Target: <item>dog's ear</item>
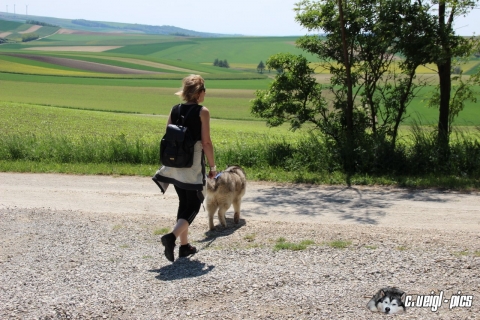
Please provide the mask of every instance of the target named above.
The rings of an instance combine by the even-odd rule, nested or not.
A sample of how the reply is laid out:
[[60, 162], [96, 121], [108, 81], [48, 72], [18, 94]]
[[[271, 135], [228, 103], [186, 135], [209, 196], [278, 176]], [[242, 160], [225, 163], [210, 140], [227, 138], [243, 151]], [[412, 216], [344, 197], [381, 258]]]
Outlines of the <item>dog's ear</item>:
[[381, 298], [385, 297], [386, 294], [385, 293], [383, 289], [381, 289], [379, 293], [379, 298]]
[[406, 297], [406, 293], [405, 292], [401, 295], [401, 299], [402, 303], [405, 303]]

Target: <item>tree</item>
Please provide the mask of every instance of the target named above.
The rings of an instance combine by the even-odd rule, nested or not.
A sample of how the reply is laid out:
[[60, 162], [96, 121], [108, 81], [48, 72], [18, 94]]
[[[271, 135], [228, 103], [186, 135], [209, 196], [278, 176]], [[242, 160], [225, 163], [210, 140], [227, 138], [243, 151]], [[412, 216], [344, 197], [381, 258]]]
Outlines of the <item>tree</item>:
[[216, 66], [225, 68], [229, 68], [230, 67], [227, 60], [226, 59], [224, 60], [219, 60], [218, 58], [214, 61], [213, 65]]
[[[302, 37], [297, 42], [297, 46], [312, 54], [317, 55], [322, 64], [332, 75], [331, 84], [325, 88], [313, 85], [312, 69], [307, 68], [305, 57], [289, 55], [276, 55], [267, 60], [267, 67], [284, 71], [278, 75], [267, 92], [258, 92], [252, 108], [253, 114], [267, 119], [268, 125], [277, 125], [289, 120], [293, 129], [299, 128], [304, 122], [311, 122], [334, 142], [347, 172], [353, 173], [360, 154], [374, 153], [372, 141], [387, 141], [390, 149], [394, 149], [399, 125], [405, 119], [406, 109], [416, 92], [415, 71], [418, 66], [429, 61], [424, 51], [428, 49], [423, 30], [431, 24], [430, 16], [425, 14], [419, 8], [420, 4], [405, 0], [364, 0], [354, 1], [326, 0], [317, 2], [305, 0], [296, 5], [296, 20], [310, 32], [317, 31], [325, 34], [325, 37], [315, 35]], [[333, 97], [328, 103], [322, 95], [325, 89], [329, 90]], [[395, 54], [402, 54], [405, 60], [396, 67]]]
[[438, 97], [439, 109], [438, 134], [437, 139], [439, 147], [444, 153], [448, 148], [449, 142], [450, 126], [449, 122], [450, 116], [452, 81], [451, 75], [452, 71], [452, 60], [456, 57], [462, 57], [471, 52], [472, 48], [468, 40], [455, 34], [453, 27], [455, 18], [466, 14], [475, 7], [479, 0], [431, 0], [429, 2], [431, 15], [438, 20], [435, 31], [435, 37], [431, 45], [431, 52], [432, 58], [437, 66], [439, 78], [439, 93]]
[[260, 62], [257, 67], [257, 72], [262, 73], [263, 73], [264, 68], [265, 70], [265, 66], [263, 62], [264, 61], [260, 61]]
[[[471, 55], [475, 53], [480, 46], [480, 40], [473, 38], [469, 40], [469, 45], [471, 49], [470, 54], [466, 54], [463, 59], [456, 58], [451, 64], [456, 66], [452, 68], [451, 72], [454, 76], [451, 77], [452, 82], [450, 99], [449, 103], [448, 118], [447, 137], [449, 137], [452, 132], [452, 125], [455, 119], [464, 108], [466, 102], [469, 101], [476, 102], [477, 100], [478, 93], [474, 91], [475, 86], [480, 83], [480, 70], [465, 79], [461, 65], [466, 63]], [[440, 84], [432, 96], [429, 102], [430, 107], [436, 108], [440, 105], [441, 99], [441, 95]], [[443, 145], [439, 144], [440, 155], [446, 158], [448, 154], [442, 154], [442, 151], [448, 150], [448, 145]], [[439, 138], [436, 139], [443, 143], [449, 143]], [[446, 161], [448, 159], [442, 159]]]
[[283, 70], [283, 72], [278, 74], [272, 84], [270, 90], [266, 91], [257, 91], [257, 98], [253, 100], [252, 109], [253, 114], [262, 118], [266, 119], [267, 125], [274, 127], [282, 124], [288, 121], [293, 130], [299, 129], [303, 123], [310, 122], [318, 127], [322, 127], [322, 121], [316, 116], [319, 114], [326, 115], [328, 112], [328, 107], [325, 100], [321, 94], [322, 88], [311, 75], [314, 71], [309, 66], [307, 59], [303, 57], [285, 53], [281, 53], [271, 57], [267, 60], [267, 64], [270, 68]]

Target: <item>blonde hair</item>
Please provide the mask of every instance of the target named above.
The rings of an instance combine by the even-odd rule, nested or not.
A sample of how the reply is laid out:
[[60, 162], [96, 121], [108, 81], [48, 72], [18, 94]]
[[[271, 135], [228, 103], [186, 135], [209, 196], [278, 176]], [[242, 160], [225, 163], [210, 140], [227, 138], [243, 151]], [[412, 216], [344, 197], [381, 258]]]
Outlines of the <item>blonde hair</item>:
[[192, 75], [185, 77], [182, 81], [183, 85], [182, 90], [174, 94], [181, 96], [182, 100], [189, 102], [197, 102], [198, 97], [200, 92], [205, 88], [204, 83], [204, 79], [200, 75], [196, 75], [192, 74]]

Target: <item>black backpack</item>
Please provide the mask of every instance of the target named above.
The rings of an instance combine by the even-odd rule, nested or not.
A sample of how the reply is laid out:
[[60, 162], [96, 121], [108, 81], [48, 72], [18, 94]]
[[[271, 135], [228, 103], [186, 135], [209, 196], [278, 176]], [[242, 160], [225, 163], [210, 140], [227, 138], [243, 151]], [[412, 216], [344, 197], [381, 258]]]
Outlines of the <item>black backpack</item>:
[[[169, 124], [167, 127], [166, 132], [161, 141], [160, 146], [160, 161], [164, 166], [178, 168], [190, 168], [193, 164], [194, 146], [196, 142], [193, 139], [191, 133], [184, 124], [189, 114], [195, 108], [190, 108], [185, 116], [181, 116], [181, 109], [182, 105], [177, 105], [178, 115], [177, 120], [175, 124]], [[179, 124], [180, 118], [181, 120], [181, 124]]]

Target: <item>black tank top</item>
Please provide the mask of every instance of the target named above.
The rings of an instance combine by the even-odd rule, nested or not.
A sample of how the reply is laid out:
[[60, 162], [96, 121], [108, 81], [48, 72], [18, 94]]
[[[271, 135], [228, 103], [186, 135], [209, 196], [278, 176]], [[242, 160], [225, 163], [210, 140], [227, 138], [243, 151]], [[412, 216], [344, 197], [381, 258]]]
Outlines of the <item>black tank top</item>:
[[173, 107], [171, 111], [171, 115], [170, 115], [172, 123], [181, 125], [182, 123], [181, 117], [179, 120], [179, 107], [180, 109], [180, 115], [184, 117], [189, 111], [188, 117], [185, 121], [184, 124], [188, 129], [192, 135], [193, 141], [201, 141], [201, 128], [202, 128], [200, 116], [200, 112], [203, 106], [196, 104], [191, 104], [187, 105], [185, 104], [181, 104]]

